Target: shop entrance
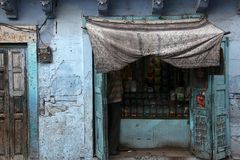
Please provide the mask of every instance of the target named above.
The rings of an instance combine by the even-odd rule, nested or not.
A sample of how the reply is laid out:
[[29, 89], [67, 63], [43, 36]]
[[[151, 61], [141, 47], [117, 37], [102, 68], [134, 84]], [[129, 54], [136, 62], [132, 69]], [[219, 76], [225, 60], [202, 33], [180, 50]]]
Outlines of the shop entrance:
[[[162, 61], [156, 56], [147, 56], [129, 65], [120, 71], [123, 84], [123, 98], [120, 113], [121, 118], [120, 129], [119, 150], [124, 152], [133, 151], [149, 150], [156, 153], [167, 148], [191, 152], [194, 156], [205, 159], [220, 159], [229, 155], [229, 131], [228, 108], [227, 90], [226, 86], [227, 82], [227, 77], [225, 73], [227, 65], [223, 58], [226, 57], [227, 42], [223, 42], [221, 63], [221, 67], [214, 67], [190, 69], [182, 69], [174, 67]], [[109, 130], [109, 123], [108, 119], [112, 112], [108, 110], [107, 100], [107, 82], [110, 81], [108, 74], [95, 73], [95, 109], [96, 117], [95, 121], [96, 137], [96, 155], [101, 159], [109, 159], [109, 134], [113, 134]]]
[[[123, 103], [121, 113], [121, 128], [120, 141], [123, 148], [136, 148], [143, 149], [149, 148], [178, 147], [185, 148], [189, 147], [190, 137], [189, 117], [190, 91], [190, 70], [182, 70], [174, 67], [160, 60], [160, 58], [156, 56], [149, 56], [143, 58], [127, 67], [123, 71], [123, 86], [124, 90], [123, 95]], [[176, 136], [176, 133], [181, 134], [181, 136]]]
[[[94, 55], [94, 62], [96, 69], [94, 73], [95, 131], [95, 152], [97, 157], [102, 160], [108, 160], [111, 147], [109, 140], [113, 132], [108, 131], [110, 122], [117, 125], [110, 117], [113, 112], [109, 110], [109, 95], [108, 89], [111, 79], [108, 78], [110, 73], [114, 71], [121, 72], [122, 85], [123, 87], [121, 104], [119, 114], [121, 118], [119, 133], [120, 135], [120, 143], [118, 148], [122, 150], [129, 150], [150, 149], [150, 150], [170, 148], [181, 148], [187, 150], [196, 157], [204, 159], [222, 159], [230, 155], [229, 116], [228, 87], [228, 39], [222, 40], [224, 32], [203, 18], [199, 17], [197, 19], [177, 17], [173, 17], [175, 20], [161, 20], [166, 17], [152, 17], [146, 18], [132, 17], [124, 19], [124, 17], [108, 18], [105, 19], [90, 17], [86, 25], [92, 44]], [[221, 41], [222, 43], [222, 48], [220, 53]]]
[[[147, 56], [129, 65], [122, 70], [116, 72], [120, 72], [122, 77], [119, 77], [123, 83], [123, 96], [121, 110], [120, 109], [121, 117], [119, 143], [120, 156], [114, 156], [111, 158], [122, 157], [121, 154], [130, 153], [130, 154], [124, 156], [136, 156], [137, 152], [144, 153], [147, 149], [148, 153], [155, 149], [155, 154], [162, 149], [168, 148], [171, 150], [175, 149], [180, 150], [188, 150], [190, 143], [190, 130], [189, 111], [191, 92], [192, 87], [190, 76], [191, 75], [190, 70], [185, 70], [174, 67], [164, 62], [157, 56]], [[108, 124], [110, 125], [108, 134], [109, 134], [109, 151], [111, 155], [112, 149], [111, 147], [112, 139], [112, 135], [116, 135], [113, 128], [117, 127], [117, 124], [112, 125], [112, 120], [110, 120]], [[113, 110], [118, 110], [113, 106], [109, 105], [108, 114], [110, 119], [115, 119], [116, 115]], [[112, 79], [119, 81], [116, 75], [113, 77], [109, 76], [114, 73], [109, 73], [107, 82], [110, 82], [110, 91], [111, 93]], [[207, 74], [202, 74], [199, 80], [205, 82]], [[199, 72], [203, 72], [203, 70], [199, 70]], [[114, 140], [118, 140], [116, 136]], [[203, 82], [202, 86], [205, 87]]]

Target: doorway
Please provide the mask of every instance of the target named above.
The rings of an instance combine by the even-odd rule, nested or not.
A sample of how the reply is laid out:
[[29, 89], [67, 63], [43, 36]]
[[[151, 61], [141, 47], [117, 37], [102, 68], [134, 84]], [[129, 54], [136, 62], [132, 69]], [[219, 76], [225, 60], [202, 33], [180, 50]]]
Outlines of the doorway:
[[[190, 134], [190, 107], [193, 88], [201, 88], [202, 92], [206, 92], [208, 87], [208, 75], [213, 74], [209, 71], [215, 72], [215, 68], [209, 69], [204, 68], [196, 69], [182, 69], [174, 67], [164, 62], [157, 56], [147, 56], [129, 65], [120, 71], [115, 71], [121, 73], [121, 78], [123, 85], [123, 94], [121, 110], [120, 109], [121, 117], [119, 144], [119, 151], [124, 154], [124, 152], [135, 152], [147, 150], [159, 150], [166, 148], [181, 150], [189, 150], [191, 138]], [[118, 135], [112, 132], [112, 121], [117, 122], [117, 120], [111, 120], [111, 115], [116, 116], [116, 113], [112, 112], [113, 109], [108, 109], [108, 125], [110, 124], [107, 137], [112, 137], [111, 134]], [[111, 71], [108, 75], [107, 83], [111, 83], [114, 78], [116, 80], [116, 74], [111, 78]], [[108, 150], [112, 149], [110, 144]], [[114, 124], [113, 126], [117, 126], [119, 124]], [[111, 145], [111, 138], [110, 138], [109, 142]], [[111, 95], [115, 95], [112, 92]], [[119, 137], [115, 137], [116, 140]]]
[[[169, 87], [167, 94], [167, 100], [168, 106], [157, 102], [158, 97], [162, 101], [164, 96], [159, 93], [162, 97], [153, 96], [153, 89], [159, 89], [155, 81], [150, 82], [152, 78], [151, 71], [149, 74], [147, 69], [135, 69], [130, 75], [140, 78], [141, 74], [145, 75], [148, 79], [144, 79], [153, 87], [140, 87], [140, 89], [146, 88], [148, 104], [145, 100], [137, 92], [139, 88], [136, 82], [132, 81], [133, 77], [129, 78], [127, 73], [125, 76], [130, 85], [125, 84], [125, 91], [128, 90], [124, 95], [123, 105], [121, 109], [121, 113], [120, 150], [127, 152], [130, 151], [138, 151], [144, 149], [150, 149], [153, 151], [157, 149], [172, 148], [182, 149], [186, 151], [191, 152], [194, 156], [206, 159], [220, 159], [229, 155], [229, 130], [228, 109], [228, 95], [227, 86], [228, 80], [226, 72], [227, 67], [225, 57], [227, 52], [223, 55], [227, 48], [226, 42], [223, 42], [221, 67], [189, 69], [170, 68], [173, 66], [169, 66], [165, 70], [169, 77], [165, 79], [168, 84], [164, 85]], [[98, 150], [98, 159], [109, 159], [108, 144], [108, 133], [107, 129], [108, 124], [107, 107], [107, 74], [95, 73], [95, 115], [99, 117], [95, 120], [96, 140], [96, 146]], [[146, 130], [152, 127], [156, 121], [163, 126], [154, 129]], [[189, 84], [192, 87], [189, 98], [186, 93]], [[165, 134], [157, 138], [154, 131]], [[180, 126], [181, 121], [185, 123], [185, 126]], [[171, 98], [174, 102], [174, 97], [177, 103], [172, 103]], [[172, 135], [169, 131], [172, 126]], [[176, 131], [181, 128], [185, 131]], [[171, 83], [176, 82], [175, 86]], [[141, 73], [138, 71], [146, 71]], [[171, 142], [165, 140], [173, 140]], [[178, 86], [183, 86], [183, 89]], [[167, 124], [172, 122], [172, 125]], [[178, 143], [179, 138], [181, 143]], [[166, 142], [164, 145], [163, 140]], [[183, 133], [186, 139], [184, 139]], [[124, 69], [129, 70], [129, 68]]]
[[[157, 56], [148, 56], [126, 67], [123, 72], [125, 73], [123, 83], [124, 89], [123, 100], [123, 104], [121, 112], [121, 129], [120, 140], [121, 146], [124, 150], [128, 149], [151, 149], [171, 147], [188, 148], [190, 141], [189, 111], [190, 97], [189, 89], [190, 87], [190, 70], [178, 69], [164, 62]], [[177, 133], [182, 135], [177, 137]]]
[[26, 89], [25, 62], [25, 49], [21, 48], [0, 48], [0, 159], [5, 160], [22, 160], [27, 159], [28, 136], [27, 113], [27, 94]]

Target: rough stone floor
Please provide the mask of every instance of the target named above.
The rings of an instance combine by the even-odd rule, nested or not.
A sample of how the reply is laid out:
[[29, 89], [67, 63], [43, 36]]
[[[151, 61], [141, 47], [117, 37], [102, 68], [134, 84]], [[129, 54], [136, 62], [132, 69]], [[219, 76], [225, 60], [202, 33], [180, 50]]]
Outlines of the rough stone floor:
[[172, 149], [167, 148], [165, 149], [146, 150], [131, 150], [121, 151], [121, 153], [119, 155], [113, 156], [110, 157], [110, 160], [200, 160], [196, 158], [188, 151], [189, 150], [174, 148], [175, 149], [171, 148]]

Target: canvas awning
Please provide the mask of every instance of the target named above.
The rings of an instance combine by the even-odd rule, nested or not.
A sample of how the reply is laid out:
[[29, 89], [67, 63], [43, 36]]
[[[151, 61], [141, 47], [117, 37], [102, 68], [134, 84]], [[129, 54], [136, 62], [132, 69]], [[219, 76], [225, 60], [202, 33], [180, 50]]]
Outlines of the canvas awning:
[[101, 18], [88, 18], [86, 26], [89, 34], [93, 49], [95, 66], [98, 72], [107, 72], [120, 69], [144, 56], [151, 55], [161, 56], [162, 60], [175, 66], [181, 68], [192, 68], [201, 67], [218, 66], [220, 63], [220, 47], [224, 32], [220, 29], [212, 24], [207, 19], [193, 19], [171, 20], [156, 20], [152, 21], [144, 20], [133, 21], [117, 20], [109, 20]]

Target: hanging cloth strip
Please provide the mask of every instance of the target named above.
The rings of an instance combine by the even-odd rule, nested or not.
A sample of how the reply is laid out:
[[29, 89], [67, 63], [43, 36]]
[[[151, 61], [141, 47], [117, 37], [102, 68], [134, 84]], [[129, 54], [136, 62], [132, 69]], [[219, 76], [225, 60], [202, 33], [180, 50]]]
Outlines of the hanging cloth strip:
[[112, 20], [101, 18], [93, 18], [89, 17], [87, 21], [86, 27], [90, 37], [94, 55], [94, 61], [96, 69], [99, 72], [105, 73], [110, 71], [122, 69], [127, 65], [145, 56], [152, 55], [158, 56], [164, 61], [176, 67], [183, 68], [194, 68], [214, 66], [219, 66], [220, 62], [220, 49], [221, 43], [224, 33], [225, 32], [215, 26], [205, 19], [193, 19], [171, 20], [138, 20], [134, 21], [120, 20]]

